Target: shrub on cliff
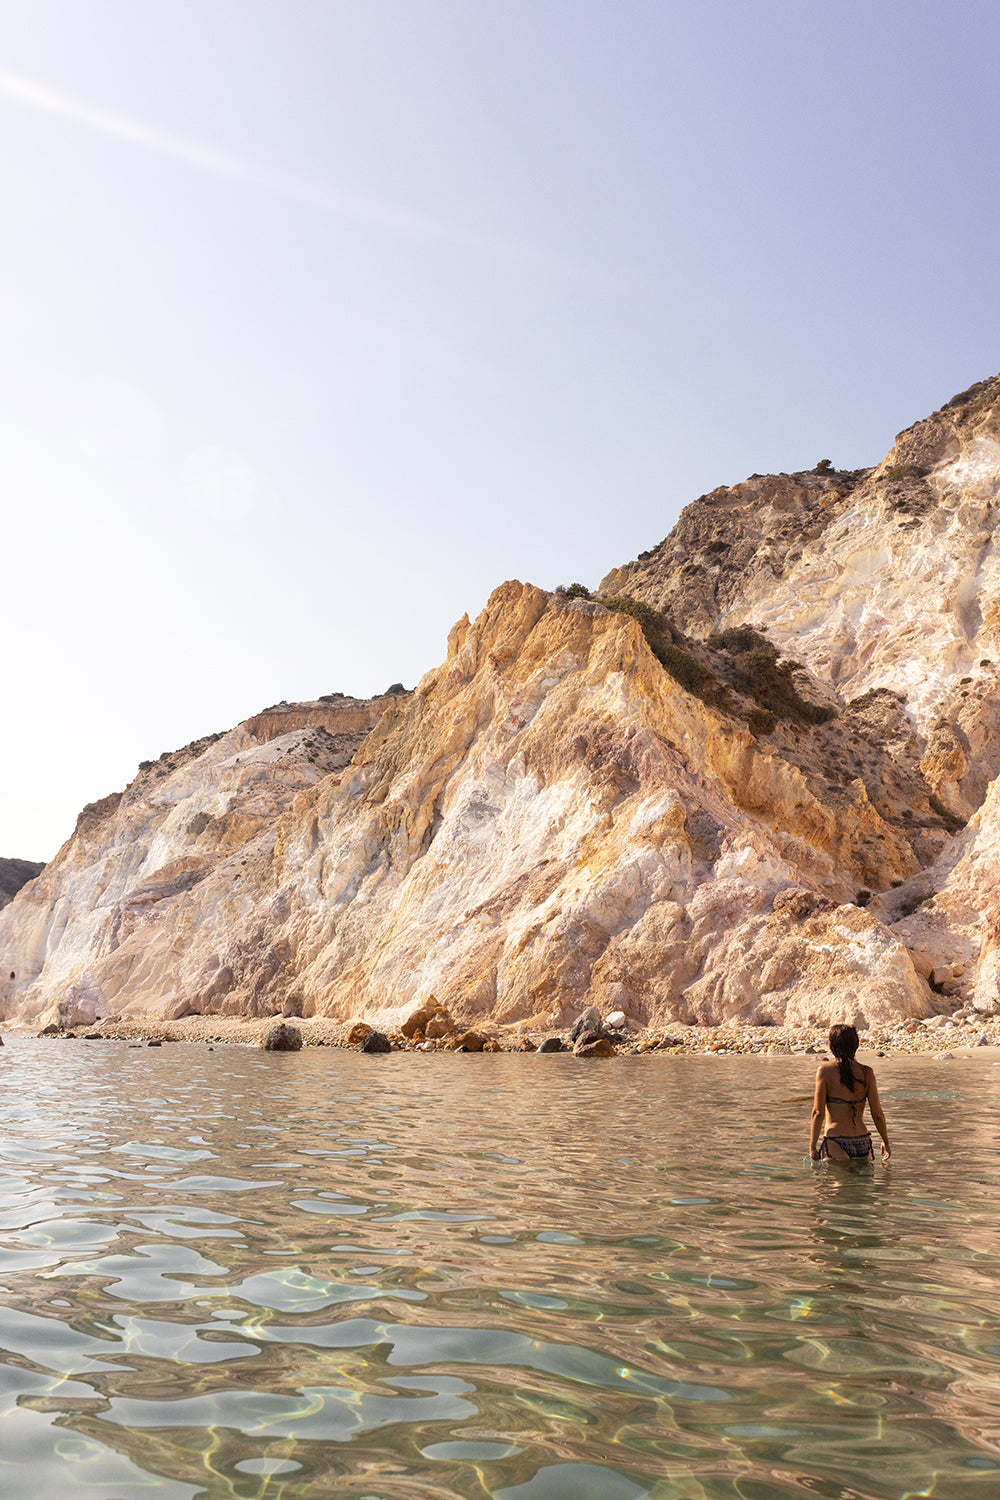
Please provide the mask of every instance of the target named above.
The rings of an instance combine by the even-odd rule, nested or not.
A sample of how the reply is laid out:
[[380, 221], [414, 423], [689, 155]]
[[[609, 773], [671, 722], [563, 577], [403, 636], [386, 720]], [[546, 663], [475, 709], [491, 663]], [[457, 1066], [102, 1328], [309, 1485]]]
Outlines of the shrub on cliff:
[[954, 834], [967, 827], [966, 821], [955, 813], [933, 793], [928, 793], [928, 799], [929, 805], [936, 815], [947, 825], [950, 832]]
[[[831, 706], [812, 704], [799, 693], [795, 683], [795, 676], [805, 670], [800, 664], [781, 658], [778, 649], [760, 633], [748, 625], [730, 628], [708, 637], [708, 645], [725, 653], [731, 659], [734, 669], [734, 685], [738, 691], [753, 699], [763, 710], [776, 717], [811, 724], [820, 724], [836, 717], [836, 712]], [[761, 732], [767, 732], [763, 720], [759, 720]]]
[[915, 463], [904, 463], [889, 466], [884, 472], [886, 478], [890, 480], [902, 480], [910, 478], [924, 478], [929, 472], [929, 468]]
[[774, 728], [777, 721], [775, 714], [768, 709], [758, 706], [754, 706], [744, 712], [742, 716], [753, 734], [758, 735], [769, 734]]
[[600, 596], [597, 601], [610, 611], [626, 614], [637, 621], [642, 629], [647, 641], [655, 652], [657, 645], [662, 639], [672, 640], [675, 633], [669, 618], [638, 599], [628, 595], [617, 595], [613, 596]]
[[654, 653], [661, 664], [676, 681], [687, 690], [707, 702], [716, 703], [725, 697], [725, 686], [714, 672], [689, 651], [670, 642], [665, 642], [658, 648], [654, 648]]

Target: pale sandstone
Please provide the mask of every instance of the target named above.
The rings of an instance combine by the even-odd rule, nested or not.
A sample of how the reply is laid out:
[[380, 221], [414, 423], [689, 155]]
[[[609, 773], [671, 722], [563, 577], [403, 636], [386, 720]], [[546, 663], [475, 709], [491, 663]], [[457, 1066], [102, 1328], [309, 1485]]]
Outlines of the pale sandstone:
[[[1000, 977], [1000, 800], [990, 784], [1000, 765], [995, 514], [1000, 482], [1000, 378], [902, 435], [886, 462], [873, 471], [757, 477], [695, 503], [661, 548], [609, 576], [604, 587], [670, 610], [693, 636], [751, 620], [812, 674], [799, 680], [808, 699], [840, 706], [831, 723], [752, 732], [736, 712], [697, 699], [661, 667], [633, 618], [512, 581], [496, 589], [478, 619], [455, 625], [445, 661], [410, 696], [279, 706], [145, 768], [125, 792], [91, 805], [59, 855], [0, 915], [0, 1017], [23, 1024], [116, 1014], [132, 1025], [216, 1025], [301, 1015], [303, 1026], [361, 1020], [391, 1034], [403, 1026], [437, 1046], [471, 1028], [563, 1029], [591, 1001], [664, 1041], [677, 1025], [822, 1026], [844, 1018], [872, 1028], [967, 1003], [992, 1011]], [[896, 473], [918, 462], [928, 474]]]

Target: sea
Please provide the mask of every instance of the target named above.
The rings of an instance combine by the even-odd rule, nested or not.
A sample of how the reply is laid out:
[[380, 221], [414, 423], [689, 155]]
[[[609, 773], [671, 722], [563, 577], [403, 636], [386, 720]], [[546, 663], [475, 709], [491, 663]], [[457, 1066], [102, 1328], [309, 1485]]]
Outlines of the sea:
[[815, 1057], [654, 1055], [583, 1061], [562, 1054], [393, 1054], [380, 1057], [316, 1046], [294, 1054], [191, 1043], [148, 1045], [10, 1034], [0, 1054], [0, 1489], [3, 1500], [276, 1500], [280, 1497], [433, 1500], [996, 1500], [1000, 1492], [1000, 1069], [993, 1054], [944, 1060], [919, 1055], [875, 1060], [894, 1150], [890, 1164], [849, 1170], [810, 1164], [806, 1151]]

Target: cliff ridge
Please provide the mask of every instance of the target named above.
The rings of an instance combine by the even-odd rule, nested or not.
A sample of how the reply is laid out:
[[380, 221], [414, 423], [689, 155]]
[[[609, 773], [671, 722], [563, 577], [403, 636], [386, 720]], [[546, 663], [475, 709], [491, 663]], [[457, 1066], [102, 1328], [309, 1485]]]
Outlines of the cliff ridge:
[[325, 1015], [394, 1024], [433, 994], [460, 1022], [559, 1025], [591, 1002], [640, 1022], [875, 1023], [965, 1006], [994, 1009], [1000, 960], [1000, 903], [995, 896], [1000, 804], [993, 785], [1000, 763], [997, 506], [1000, 483], [1000, 377], [980, 383], [898, 437], [885, 460], [870, 469], [759, 476], [699, 498], [660, 546], [607, 575], [595, 597], [508, 581], [496, 589], [478, 618], [455, 624], [444, 662], [409, 693], [278, 706], [143, 767], [128, 788], [88, 807], [56, 859], [0, 913], [0, 1016], [40, 1024], [61, 1014]]

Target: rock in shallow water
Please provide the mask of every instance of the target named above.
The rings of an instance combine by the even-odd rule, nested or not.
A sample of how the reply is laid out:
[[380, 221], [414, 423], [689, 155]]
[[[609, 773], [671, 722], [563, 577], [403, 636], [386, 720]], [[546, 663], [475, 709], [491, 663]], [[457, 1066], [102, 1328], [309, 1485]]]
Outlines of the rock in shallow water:
[[611, 1040], [605, 1035], [601, 1029], [590, 1029], [580, 1034], [576, 1040], [572, 1050], [575, 1057], [609, 1057], [615, 1055], [616, 1050]]
[[370, 1030], [361, 1044], [361, 1051], [365, 1053], [377, 1054], [388, 1053], [392, 1051], [392, 1045], [387, 1037], [382, 1033], [376, 1030]]
[[592, 1033], [585, 1033], [573, 1048], [573, 1055], [578, 1058], [611, 1057], [616, 1056], [616, 1049], [608, 1039], [602, 1036], [596, 1036]]
[[298, 1028], [279, 1022], [268, 1031], [263, 1044], [264, 1050], [280, 1050], [291, 1051], [300, 1050], [302, 1046], [302, 1040], [301, 1033]]

